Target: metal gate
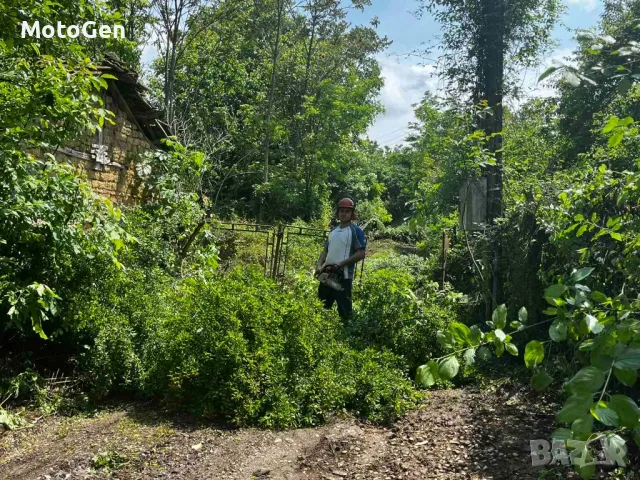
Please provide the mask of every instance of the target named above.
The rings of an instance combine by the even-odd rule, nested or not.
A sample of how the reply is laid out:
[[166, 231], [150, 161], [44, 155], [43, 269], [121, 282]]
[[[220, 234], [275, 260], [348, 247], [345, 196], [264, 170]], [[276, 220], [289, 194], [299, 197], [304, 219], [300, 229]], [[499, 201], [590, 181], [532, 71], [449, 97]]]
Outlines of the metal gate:
[[[283, 282], [286, 275], [287, 267], [287, 263], [289, 259], [291, 240], [296, 237], [314, 237], [319, 239], [326, 240], [330, 231], [324, 229], [292, 225], [280, 224], [274, 225], [250, 224], [227, 222], [217, 222], [213, 228], [219, 230], [224, 230], [238, 232], [260, 234], [265, 236], [264, 274], [278, 281]], [[362, 279], [364, 260], [360, 264], [360, 280]], [[320, 256], [320, 249], [316, 254]]]

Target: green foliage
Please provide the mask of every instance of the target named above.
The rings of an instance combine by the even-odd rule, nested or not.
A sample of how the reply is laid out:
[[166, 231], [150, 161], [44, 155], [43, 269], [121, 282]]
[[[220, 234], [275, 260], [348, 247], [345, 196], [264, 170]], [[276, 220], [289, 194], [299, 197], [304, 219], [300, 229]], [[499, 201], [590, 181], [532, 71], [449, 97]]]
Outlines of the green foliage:
[[519, 93], [520, 86], [516, 72], [521, 68], [535, 64], [539, 56], [551, 48], [551, 32], [560, 14], [564, 8], [561, 2], [554, 0], [522, 0], [493, 3], [476, 0], [471, 1], [449, 0], [420, 0], [420, 15], [424, 11], [430, 12], [443, 26], [442, 48], [446, 51], [441, 64], [441, 73], [446, 80], [448, 89], [457, 99], [461, 96], [472, 96], [476, 98], [483, 98], [487, 92], [477, 90], [482, 88], [476, 81], [487, 61], [491, 56], [490, 48], [486, 48], [487, 32], [492, 30], [501, 32], [500, 44], [503, 48], [505, 77], [504, 92]]
[[98, 470], [106, 470], [108, 473], [119, 469], [126, 465], [129, 461], [127, 457], [114, 450], [106, 450], [98, 453], [91, 458], [91, 468]]
[[376, 198], [359, 203], [357, 207], [357, 213], [360, 224], [369, 227], [367, 231], [378, 229], [384, 230], [387, 223], [391, 222], [392, 218], [391, 214], [387, 211], [383, 202], [378, 196]]
[[18, 31], [21, 20], [38, 21], [44, 25], [61, 21], [68, 24], [92, 17], [96, 12], [85, 2], [10, 2], [0, 7], [3, 26], [0, 36], [0, 84], [0, 185], [0, 328], [6, 331], [18, 330], [24, 336], [31, 328], [44, 340], [55, 326], [45, 326], [58, 312], [60, 300], [80, 282], [90, 282], [99, 269], [110, 263], [120, 268], [116, 255], [130, 238], [120, 227], [120, 212], [108, 201], [93, 194], [87, 185], [76, 178], [71, 167], [59, 164], [52, 154], [59, 145], [82, 134], [102, 127], [109, 116], [102, 106], [99, 91], [107, 86], [105, 78], [96, 74], [95, 67], [87, 56], [82, 45], [55, 37], [51, 39], [20, 38]]
[[213, 236], [208, 224], [205, 211], [211, 201], [200, 194], [202, 177], [207, 169], [202, 153], [189, 150], [174, 140], [165, 140], [166, 150], [150, 152], [136, 163], [137, 173], [144, 183], [144, 204], [125, 210], [128, 229], [136, 239], [136, 248], [128, 251], [130, 262], [149, 267], [158, 266], [170, 270], [180, 269], [182, 274], [186, 275], [184, 260], [191, 260], [185, 265], [196, 270], [204, 263], [208, 263], [210, 267], [215, 267], [217, 249], [213, 244]]
[[59, 164], [53, 159], [40, 160], [16, 152], [15, 156], [7, 158], [0, 166], [0, 264], [0, 325], [25, 332], [24, 328], [28, 325], [42, 338], [48, 338], [42, 325], [57, 313], [59, 300], [80, 279], [85, 279], [97, 274], [95, 268], [108, 263], [121, 267], [116, 255], [130, 238], [119, 225], [120, 212], [112, 206], [111, 202], [92, 193], [89, 187], [77, 178], [70, 167]]
[[[567, 343], [576, 350], [576, 364], [583, 366], [564, 382], [563, 388], [570, 395], [556, 416], [558, 422], [570, 425], [569, 437], [590, 441], [602, 435], [617, 435], [629, 438], [639, 425], [638, 406], [630, 397], [621, 393], [611, 394], [607, 390], [615, 387], [614, 376], [621, 378], [622, 387], [634, 384], [640, 364], [640, 300], [630, 300], [624, 293], [612, 298], [591, 289], [583, 283], [590, 280], [595, 268], [583, 267], [573, 271], [564, 282], [552, 285], [545, 290], [545, 300], [553, 306], [545, 312], [553, 319], [542, 323], [552, 322], [549, 328], [549, 337], [553, 342]], [[520, 310], [517, 330], [506, 335], [502, 329], [507, 325], [507, 307], [501, 304], [493, 313], [492, 320], [486, 323], [492, 330], [485, 333], [476, 326], [470, 328], [456, 322], [450, 324], [448, 330], [438, 332], [438, 340], [444, 348], [464, 353], [464, 358], [470, 358], [478, 348], [493, 347], [498, 358], [506, 351], [517, 357], [519, 351], [511, 341], [514, 334], [537, 325], [523, 326], [526, 322], [526, 311]], [[448, 380], [458, 373], [458, 361], [453, 353], [432, 361], [419, 368], [416, 382], [430, 387], [440, 378]], [[524, 359], [526, 366], [534, 371], [530, 384], [537, 390], [544, 390], [554, 380], [541, 366], [545, 356], [545, 342], [531, 340], [526, 345]], [[596, 430], [594, 421], [602, 425]]]
[[3, 429], [12, 430], [17, 429], [28, 426], [29, 422], [26, 421], [23, 416], [18, 413], [13, 413], [6, 410], [0, 407], [0, 427], [3, 427]]
[[382, 269], [368, 273], [362, 286], [354, 295], [356, 300], [354, 317], [349, 326], [351, 334], [361, 343], [368, 345], [387, 348], [405, 358], [412, 373], [418, 366], [425, 355], [436, 357], [442, 351], [436, 340], [436, 330], [446, 327], [456, 316], [454, 306], [459, 299], [454, 295], [449, 295], [445, 292], [438, 292], [437, 285], [430, 282], [419, 290], [416, 289], [416, 284], [409, 274], [391, 269]]
[[[164, 56], [154, 63], [156, 94], [168, 108], [170, 120], [184, 133], [185, 142], [203, 151], [210, 169], [203, 175], [203, 190], [212, 200], [212, 210], [225, 218], [235, 214], [245, 217], [261, 212], [264, 220], [303, 218], [307, 221], [321, 217], [326, 199], [352, 187], [348, 177], [367, 161], [360, 153], [360, 138], [382, 108], [376, 97], [382, 86], [380, 69], [374, 57], [389, 44], [370, 26], [354, 26], [345, 21], [347, 10], [339, 1], [331, 1], [296, 4], [292, 2], [256, 2], [240, 0], [219, 2], [192, 9], [185, 29], [180, 31], [176, 46], [178, 66], [166, 65]], [[267, 136], [269, 140], [268, 161], [265, 150]]]
[[85, 380], [97, 396], [124, 390], [162, 399], [169, 408], [187, 408], [198, 415], [223, 418], [238, 425], [253, 424], [279, 428], [320, 423], [332, 412], [348, 407], [376, 421], [388, 420], [406, 410], [417, 397], [403, 373], [403, 362], [390, 353], [352, 349], [341, 337], [341, 328], [335, 316], [325, 314], [316, 300], [314, 291], [292, 283], [285, 291], [264, 277], [259, 269], [247, 268], [222, 276], [212, 276], [207, 280], [188, 278], [176, 283], [159, 272], [147, 278], [144, 272], [130, 270], [127, 277], [116, 276], [90, 297], [77, 299], [74, 320], [86, 337], [94, 339], [82, 357]]

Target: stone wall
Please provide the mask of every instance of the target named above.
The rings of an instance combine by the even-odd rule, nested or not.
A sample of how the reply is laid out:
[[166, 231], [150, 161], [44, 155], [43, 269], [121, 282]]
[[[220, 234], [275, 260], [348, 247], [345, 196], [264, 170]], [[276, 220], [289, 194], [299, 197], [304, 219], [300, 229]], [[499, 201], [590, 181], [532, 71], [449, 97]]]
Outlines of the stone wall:
[[95, 192], [107, 197], [117, 203], [124, 204], [140, 203], [142, 192], [141, 180], [136, 175], [134, 166], [137, 160], [144, 152], [156, 149], [140, 129], [127, 118], [127, 114], [116, 104], [111, 96], [105, 95], [105, 107], [116, 115], [112, 118], [116, 125], [106, 122], [101, 133], [90, 134], [71, 143], [57, 151], [55, 155], [57, 160], [68, 162], [77, 166], [78, 172], [87, 178]]

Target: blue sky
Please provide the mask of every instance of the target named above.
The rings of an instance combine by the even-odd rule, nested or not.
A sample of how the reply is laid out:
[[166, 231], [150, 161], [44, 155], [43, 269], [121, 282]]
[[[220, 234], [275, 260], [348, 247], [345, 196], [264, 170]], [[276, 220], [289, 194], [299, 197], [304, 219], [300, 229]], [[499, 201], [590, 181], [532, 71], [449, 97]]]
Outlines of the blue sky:
[[[355, 10], [349, 12], [348, 19], [354, 24], [369, 24], [374, 17], [378, 17], [379, 23], [377, 30], [381, 36], [386, 36], [394, 42], [378, 59], [381, 65], [385, 84], [381, 92], [380, 99], [386, 110], [385, 114], [380, 115], [368, 131], [369, 136], [384, 146], [392, 146], [402, 143], [407, 132], [409, 122], [415, 120], [412, 105], [419, 102], [426, 90], [437, 91], [439, 85], [438, 78], [432, 75], [435, 69], [428, 61], [413, 57], [406, 57], [408, 53], [420, 49], [425, 42], [434, 42], [439, 34], [439, 25], [427, 13], [420, 19], [411, 13], [419, 7], [417, 0], [372, 0], [372, 6], [368, 7], [362, 12]], [[557, 46], [536, 71], [526, 72], [523, 80], [528, 96], [543, 96], [552, 94], [553, 90], [547, 86], [535, 84], [537, 77], [556, 58], [560, 59], [571, 53], [577, 44], [573, 37], [576, 29], [596, 26], [603, 7], [601, 0], [563, 0], [567, 8], [552, 34]], [[147, 64], [155, 57], [156, 51], [154, 45], [150, 44], [145, 47], [142, 60]]]
[[[349, 19], [353, 24], [368, 24], [372, 18], [378, 17], [380, 23], [377, 30], [381, 36], [385, 35], [393, 42], [385, 54], [378, 56], [386, 83], [379, 97], [386, 109], [386, 114], [379, 116], [369, 131], [369, 136], [385, 146], [392, 146], [403, 142], [409, 122], [415, 119], [412, 105], [419, 101], [426, 90], [437, 91], [439, 84], [437, 77], [433, 76], [434, 67], [428, 61], [413, 57], [406, 57], [407, 53], [420, 49], [422, 44], [436, 40], [440, 30], [436, 21], [426, 14], [420, 20], [411, 13], [417, 9], [418, 3], [414, 0], [373, 0], [372, 6], [366, 8], [364, 12], [354, 11], [350, 12]], [[547, 95], [553, 93], [548, 87], [535, 85], [538, 75], [550, 64], [552, 59], [566, 57], [578, 44], [573, 38], [576, 29], [595, 26], [602, 11], [602, 0], [564, 0], [567, 8], [552, 36], [558, 45], [550, 55], [544, 59], [541, 67], [535, 71], [527, 72], [524, 79], [528, 96]]]

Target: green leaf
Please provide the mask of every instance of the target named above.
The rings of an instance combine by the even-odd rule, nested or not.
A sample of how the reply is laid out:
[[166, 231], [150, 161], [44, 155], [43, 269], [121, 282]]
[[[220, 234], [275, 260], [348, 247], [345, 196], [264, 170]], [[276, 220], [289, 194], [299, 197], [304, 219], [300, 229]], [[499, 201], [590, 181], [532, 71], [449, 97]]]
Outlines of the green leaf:
[[596, 368], [603, 372], [608, 372], [612, 367], [613, 361], [613, 357], [608, 355], [604, 355], [599, 349], [596, 349], [591, 352], [591, 365]]
[[472, 339], [472, 333], [470, 329], [465, 325], [461, 323], [457, 322], [453, 322], [449, 325], [449, 329], [453, 337], [461, 345], [469, 344], [469, 345], [473, 344]]
[[510, 322], [510, 327], [514, 330], [518, 330], [522, 328], [523, 328], [523, 324], [521, 322], [517, 321], [514, 321]]
[[501, 342], [504, 342], [506, 337], [506, 334], [500, 329], [496, 329], [494, 332], [496, 339], [497, 339]]
[[465, 351], [463, 356], [467, 367], [471, 366], [475, 364], [475, 360], [476, 350], [475, 348], [470, 348]]
[[518, 313], [518, 318], [519, 320], [522, 324], [526, 324], [528, 319], [528, 313], [525, 307], [521, 307], [521, 308]]
[[560, 67], [553, 66], [551, 67], [550, 67], [538, 77], [538, 82], [540, 82], [551, 75], [552, 74], [557, 71]]
[[614, 366], [617, 368], [625, 370], [636, 370], [640, 369], [640, 348], [625, 347], [621, 352], [616, 355]]
[[[633, 124], [634, 123], [634, 119], [632, 117], [628, 116], [621, 120], [620, 119], [619, 125], [622, 126], [629, 126]], [[619, 216], [618, 218], [617, 217], [618, 221], [620, 220]], [[606, 226], [610, 226], [609, 224]]]
[[537, 365], [541, 364], [544, 358], [544, 345], [541, 341], [533, 340], [526, 345], [525, 350], [524, 358], [527, 368], [531, 368]]
[[496, 349], [495, 353], [498, 358], [500, 358], [503, 354], [505, 350], [505, 346], [503, 342], [496, 338], [494, 341], [494, 344]]
[[438, 377], [438, 364], [433, 359], [426, 364], [418, 367], [416, 375], [415, 383], [424, 387], [430, 387], [434, 385]]
[[556, 342], [562, 342], [566, 340], [567, 336], [567, 325], [561, 319], [556, 319], [552, 324], [549, 329], [549, 335], [552, 340]]
[[606, 302], [609, 298], [608, 296], [603, 293], [598, 291], [594, 291], [590, 294], [590, 298], [594, 301], [598, 303], [602, 303]]
[[594, 420], [593, 416], [589, 412], [574, 421], [571, 427], [574, 437], [582, 440], [586, 440], [592, 432]]
[[32, 318], [32, 325], [33, 329], [42, 339], [47, 340], [48, 338], [44, 331], [42, 327], [41, 320], [40, 318], [34, 318], [36, 317]]
[[531, 384], [536, 391], [540, 391], [545, 389], [547, 387], [553, 382], [553, 378], [547, 373], [543, 370], [540, 371], [533, 375], [531, 379]]
[[584, 341], [578, 346], [579, 351], [591, 351], [594, 347], [594, 340], [592, 339], [588, 339]]
[[617, 125], [618, 127], [619, 118], [615, 116], [611, 116], [602, 131], [602, 133], [608, 133], [612, 131]]
[[566, 423], [570, 424], [582, 417], [587, 413], [588, 413], [593, 403], [593, 398], [592, 394], [581, 393], [572, 395], [568, 398], [563, 407], [556, 415], [557, 420], [562, 423]]
[[489, 360], [492, 357], [491, 352], [487, 347], [483, 346], [478, 349], [476, 354], [477, 358], [483, 361]]
[[616, 368], [614, 366], [614, 374], [617, 379], [623, 384], [627, 386], [633, 386], [637, 379], [637, 374], [635, 370], [628, 370]]
[[481, 329], [478, 325], [474, 325], [470, 327], [471, 335], [471, 339], [474, 345], [480, 343], [483, 337], [483, 333]]
[[605, 455], [610, 458], [614, 458], [618, 456], [626, 457], [627, 451], [626, 443], [625, 439], [618, 435], [611, 432], [606, 432], [606, 438], [607, 440], [604, 445], [604, 449]]
[[514, 356], [518, 356], [518, 350], [516, 346], [512, 343], [508, 342], [505, 343], [505, 348], [507, 352]]
[[615, 411], [609, 408], [597, 407], [593, 413], [594, 417], [598, 420], [605, 425], [612, 427], [617, 427], [619, 423], [618, 415]]
[[456, 344], [455, 338], [450, 331], [445, 331], [437, 330], [436, 337], [438, 342], [444, 349], [450, 350], [454, 348]]
[[605, 379], [604, 373], [596, 367], [588, 366], [579, 371], [566, 383], [565, 387], [572, 393], [594, 393], [600, 390], [604, 383]]
[[587, 230], [588, 229], [588, 225], [582, 225], [578, 230], [576, 233], [576, 237], [581, 237]]
[[506, 326], [507, 322], [507, 308], [505, 304], [501, 304], [501, 305], [497, 307], [494, 311], [492, 315], [492, 320], [494, 323], [496, 329], [502, 329]]
[[568, 428], [564, 428], [560, 427], [562, 428], [558, 428], [552, 432], [551, 437], [552, 442], [555, 441], [564, 441], [568, 440], [573, 439], [574, 436], [572, 430], [566, 429]]
[[597, 318], [590, 314], [586, 314], [585, 316], [585, 320], [588, 330], [596, 334], [600, 333], [603, 330], [604, 326], [600, 324], [599, 323]]
[[574, 466], [575, 470], [580, 476], [584, 480], [590, 480], [595, 474], [595, 464], [591, 453], [585, 446], [581, 450], [579, 457], [574, 457], [574, 461], [578, 462]]
[[574, 284], [577, 283], [591, 275], [595, 268], [591, 267], [584, 267], [577, 270], [572, 273], [569, 279], [569, 282]]
[[555, 284], [550, 286], [546, 289], [544, 293], [544, 297], [553, 298], [553, 299], [558, 298], [560, 298], [565, 291], [566, 291], [566, 287], [563, 285], [559, 284]]
[[455, 356], [450, 356], [440, 361], [438, 372], [439, 376], [444, 379], [449, 380], [456, 376], [458, 372], [459, 368], [459, 362]]
[[614, 395], [610, 397], [609, 406], [617, 415], [620, 426], [631, 428], [634, 428], [638, 423], [639, 417], [638, 412], [639, 412], [637, 404], [629, 397], [625, 395]]
[[621, 143], [622, 140], [624, 136], [624, 131], [622, 130], [617, 130], [613, 135], [609, 137], [608, 144], [609, 147], [614, 147]]

